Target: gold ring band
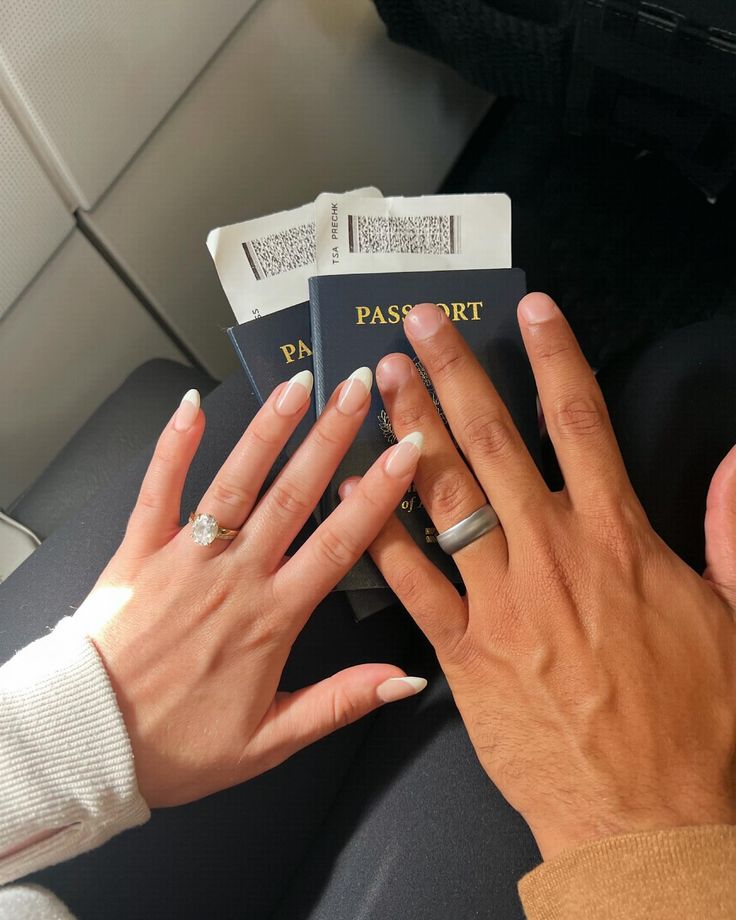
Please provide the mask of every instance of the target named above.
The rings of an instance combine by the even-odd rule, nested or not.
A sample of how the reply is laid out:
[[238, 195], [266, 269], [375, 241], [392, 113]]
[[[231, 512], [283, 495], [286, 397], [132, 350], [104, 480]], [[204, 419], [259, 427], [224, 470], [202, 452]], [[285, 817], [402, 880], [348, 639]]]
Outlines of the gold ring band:
[[209, 545], [216, 539], [227, 540], [231, 540], [235, 538], [240, 531], [237, 529], [232, 529], [221, 527], [215, 518], [209, 514], [192, 511], [189, 516], [189, 521], [192, 525], [191, 533], [193, 541], [199, 545]]

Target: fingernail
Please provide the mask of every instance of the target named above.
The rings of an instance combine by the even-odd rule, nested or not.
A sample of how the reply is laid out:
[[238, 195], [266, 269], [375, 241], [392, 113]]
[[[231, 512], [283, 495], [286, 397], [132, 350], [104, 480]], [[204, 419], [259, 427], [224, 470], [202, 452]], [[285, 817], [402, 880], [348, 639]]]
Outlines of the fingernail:
[[421, 432], [415, 431], [402, 438], [390, 451], [385, 467], [386, 473], [394, 478], [402, 478], [414, 470], [422, 449], [424, 439]]
[[376, 371], [376, 379], [380, 389], [386, 391], [397, 389], [408, 380], [410, 379], [412, 363], [408, 357], [399, 355], [389, 355], [382, 359], [378, 365]]
[[444, 311], [432, 303], [422, 303], [415, 306], [407, 315], [404, 321], [407, 331], [413, 339], [422, 340], [428, 338], [437, 332], [444, 319]]
[[554, 302], [547, 295], [539, 293], [524, 296], [519, 305], [520, 312], [527, 323], [532, 324], [543, 323], [555, 317], [559, 311]]
[[417, 694], [423, 690], [427, 685], [427, 680], [420, 677], [406, 676], [408, 677], [394, 678], [388, 679], [378, 686], [376, 692], [380, 699], [385, 702], [390, 702], [400, 700]]
[[358, 480], [347, 480], [340, 485], [338, 491], [339, 496], [342, 501], [349, 496], [353, 491], [358, 484]]
[[282, 416], [289, 416], [294, 414], [308, 401], [313, 385], [313, 376], [310, 371], [306, 370], [298, 373], [289, 380], [285, 389], [276, 402], [275, 411]]
[[373, 377], [371, 370], [367, 367], [361, 367], [353, 372], [347, 380], [342, 385], [336, 408], [343, 414], [349, 415], [358, 411], [365, 403], [370, 394]]
[[200, 395], [197, 389], [190, 389], [184, 396], [174, 416], [173, 425], [175, 430], [182, 432], [189, 430], [192, 426], [198, 415], [200, 406]]

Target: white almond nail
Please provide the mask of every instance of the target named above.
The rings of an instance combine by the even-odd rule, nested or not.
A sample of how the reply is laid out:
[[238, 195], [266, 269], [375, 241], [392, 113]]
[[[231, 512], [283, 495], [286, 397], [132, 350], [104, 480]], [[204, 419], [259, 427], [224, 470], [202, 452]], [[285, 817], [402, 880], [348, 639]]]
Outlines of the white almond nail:
[[185, 393], [174, 416], [173, 423], [174, 429], [180, 432], [188, 431], [192, 426], [199, 412], [200, 404], [200, 395], [197, 389], [191, 389]]
[[337, 403], [337, 408], [342, 414], [349, 415], [353, 414], [364, 406], [369, 398], [372, 381], [372, 371], [367, 367], [361, 367], [354, 371], [342, 385]]
[[366, 366], [357, 369], [352, 373], [350, 375], [348, 379], [356, 379], [363, 383], [367, 391], [370, 392], [373, 380], [373, 375], [371, 369]]
[[377, 694], [382, 701], [389, 702], [400, 700], [417, 694], [423, 690], [427, 685], [427, 680], [420, 677], [406, 676], [408, 677], [392, 678], [385, 681], [377, 687]]
[[421, 454], [424, 442], [424, 435], [419, 431], [414, 431], [403, 437], [399, 443], [406, 442], [413, 444], [419, 451]]
[[304, 370], [294, 375], [289, 381], [289, 383], [294, 383], [301, 384], [307, 391], [308, 395], [311, 395], [314, 380], [312, 372], [308, 370]]
[[187, 391], [184, 396], [182, 400], [183, 402], [185, 400], [193, 404], [196, 408], [200, 408], [200, 394], [198, 390], [193, 388]]
[[421, 432], [415, 431], [406, 435], [395, 445], [387, 451], [387, 459], [385, 465], [385, 470], [388, 475], [397, 478], [401, 478], [414, 471], [423, 447], [424, 439]]
[[284, 386], [274, 406], [275, 412], [279, 415], [286, 417], [294, 415], [305, 406], [311, 395], [313, 384], [313, 374], [306, 370], [296, 373]]

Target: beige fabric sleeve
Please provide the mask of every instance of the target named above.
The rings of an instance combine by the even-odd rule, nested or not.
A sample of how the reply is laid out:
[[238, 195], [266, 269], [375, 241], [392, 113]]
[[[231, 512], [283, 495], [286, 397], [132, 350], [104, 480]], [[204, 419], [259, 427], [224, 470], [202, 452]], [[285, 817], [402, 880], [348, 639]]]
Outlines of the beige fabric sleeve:
[[697, 920], [736, 920], [736, 826], [720, 825], [678, 828], [662, 831], [622, 835], [598, 840], [571, 850], [539, 866], [519, 880], [519, 892], [528, 920]]

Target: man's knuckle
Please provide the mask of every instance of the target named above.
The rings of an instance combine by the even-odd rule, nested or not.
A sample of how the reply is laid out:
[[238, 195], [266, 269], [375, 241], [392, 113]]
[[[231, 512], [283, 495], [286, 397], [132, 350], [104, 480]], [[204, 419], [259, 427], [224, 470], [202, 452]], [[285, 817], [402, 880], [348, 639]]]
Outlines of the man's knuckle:
[[409, 430], [414, 430], [421, 427], [427, 421], [427, 415], [425, 410], [421, 405], [413, 404], [399, 406], [395, 407], [391, 414], [395, 429], [400, 431]]
[[599, 434], [604, 428], [604, 416], [602, 408], [595, 399], [586, 395], [575, 394], [559, 397], [555, 404], [554, 411], [555, 424], [560, 434], [574, 436], [589, 436]]
[[633, 565], [640, 559], [643, 548], [634, 531], [628, 523], [626, 516], [614, 501], [606, 500], [600, 503], [594, 514], [595, 529], [598, 535], [598, 539], [608, 553], [619, 561], [624, 563], [628, 566]]
[[442, 659], [449, 662], [456, 671], [468, 675], [474, 670], [480, 656], [476, 645], [473, 640], [469, 630], [465, 629], [459, 629], [445, 634], [442, 644]]
[[433, 513], [440, 517], [451, 518], [463, 505], [467, 498], [467, 489], [463, 478], [457, 471], [447, 470], [441, 470], [431, 477], [427, 485], [428, 502], [431, 506]]
[[536, 578], [546, 591], [554, 591], [569, 585], [576, 566], [574, 558], [574, 552], [552, 531], [542, 528], [528, 536], [528, 549], [534, 562]]
[[409, 608], [419, 603], [424, 599], [427, 583], [419, 569], [411, 566], [399, 566], [394, 572], [391, 580], [396, 594], [405, 606]]
[[641, 562], [643, 555], [643, 548], [628, 532], [620, 528], [614, 528], [604, 537], [608, 552], [630, 573]]
[[507, 452], [512, 442], [512, 434], [509, 424], [497, 416], [486, 413], [482, 413], [467, 420], [463, 427], [463, 438], [469, 452], [491, 457], [502, 455]]
[[570, 352], [571, 344], [569, 337], [556, 335], [538, 336], [534, 341], [533, 350], [534, 356], [537, 361], [545, 364], [555, 362]]
[[431, 375], [436, 376], [445, 376], [451, 372], [460, 371], [464, 365], [466, 360], [466, 355], [463, 349], [457, 345], [445, 345], [433, 355], [428, 364]]

